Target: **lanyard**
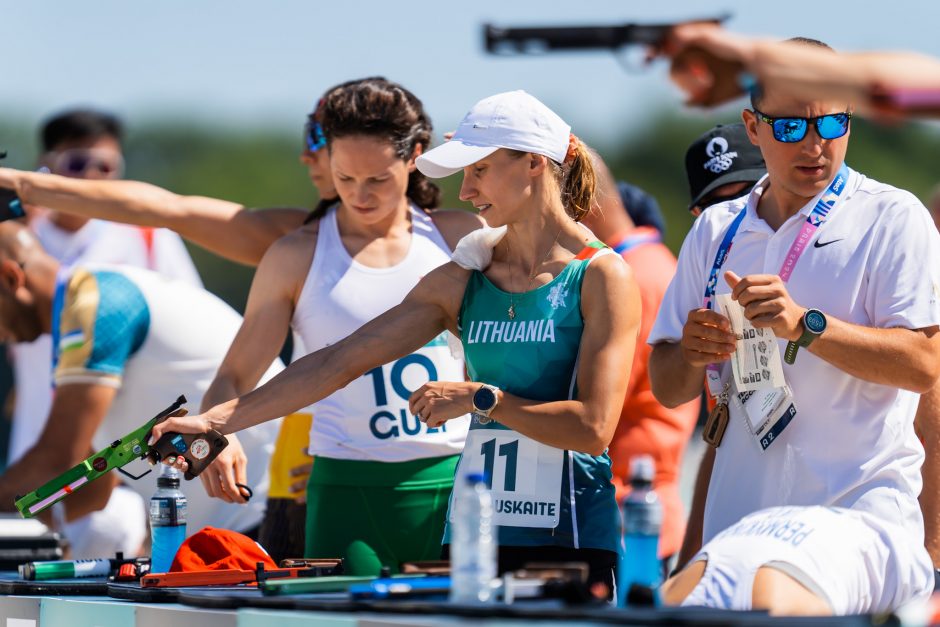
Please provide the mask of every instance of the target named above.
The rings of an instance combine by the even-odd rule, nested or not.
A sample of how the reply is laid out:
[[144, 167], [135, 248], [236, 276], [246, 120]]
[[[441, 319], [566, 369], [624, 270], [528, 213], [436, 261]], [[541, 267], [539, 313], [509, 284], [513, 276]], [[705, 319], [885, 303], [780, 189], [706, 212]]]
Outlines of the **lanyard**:
[[656, 232], [642, 233], [627, 236], [611, 248], [618, 254], [623, 254], [641, 245], [655, 243], [660, 243], [662, 239], [660, 234], [657, 230]]
[[830, 212], [835, 205], [845, 187], [848, 178], [849, 170], [844, 162], [838, 173], [824, 193], [817, 202], [790, 248], [778, 274], [784, 282], [788, 281], [796, 264], [815, 233], [826, 221]]
[[[836, 176], [819, 199], [803, 224], [799, 233], [789, 249], [778, 274], [784, 282], [789, 280], [797, 263], [816, 231], [827, 221], [829, 214], [844, 190], [850, 170], [844, 162]], [[730, 252], [733, 240], [747, 211], [746, 207], [739, 211], [720, 244], [707, 281], [704, 296], [704, 307], [710, 309], [717, 285], [718, 275]], [[718, 364], [709, 364], [706, 368], [706, 379], [710, 393], [717, 397], [722, 391], [720, 376], [720, 368]]]

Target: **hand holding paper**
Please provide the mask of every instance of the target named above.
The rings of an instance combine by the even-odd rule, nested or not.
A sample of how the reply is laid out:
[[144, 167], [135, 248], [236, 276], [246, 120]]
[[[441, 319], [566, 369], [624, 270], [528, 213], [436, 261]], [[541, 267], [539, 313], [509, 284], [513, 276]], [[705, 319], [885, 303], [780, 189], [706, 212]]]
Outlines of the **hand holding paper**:
[[719, 294], [716, 299], [719, 312], [726, 316], [730, 321], [733, 332], [737, 338], [736, 349], [732, 354], [732, 368], [736, 388], [739, 392], [752, 391], [768, 388], [777, 388], [785, 386], [785, 382], [779, 350], [775, 334], [771, 329], [755, 328], [746, 317], [744, 308], [729, 294]]
[[783, 281], [778, 275], [764, 274], [747, 275], [743, 278], [728, 270], [724, 275], [726, 282], [732, 289], [731, 298], [739, 303], [744, 309], [744, 316], [754, 328], [771, 329], [777, 337], [793, 341], [798, 340], [802, 332], [802, 316], [804, 309], [792, 300]]

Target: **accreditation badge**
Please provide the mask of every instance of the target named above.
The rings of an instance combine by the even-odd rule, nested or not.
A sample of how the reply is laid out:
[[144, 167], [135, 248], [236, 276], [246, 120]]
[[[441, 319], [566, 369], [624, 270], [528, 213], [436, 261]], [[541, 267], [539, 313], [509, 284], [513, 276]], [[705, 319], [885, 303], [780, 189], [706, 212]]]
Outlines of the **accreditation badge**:
[[[456, 472], [456, 482], [471, 472], [483, 473], [488, 479], [494, 503], [494, 524], [502, 526], [541, 528], [556, 528], [560, 520], [560, 499], [565, 451], [538, 442], [510, 429], [470, 429]], [[455, 508], [451, 507], [449, 520], [453, 524]]]
[[744, 416], [750, 433], [753, 439], [762, 450], [768, 449], [776, 440], [796, 415], [797, 411], [793, 399], [792, 391], [788, 385], [778, 388], [765, 388], [754, 391], [740, 392], [735, 397], [736, 401]]

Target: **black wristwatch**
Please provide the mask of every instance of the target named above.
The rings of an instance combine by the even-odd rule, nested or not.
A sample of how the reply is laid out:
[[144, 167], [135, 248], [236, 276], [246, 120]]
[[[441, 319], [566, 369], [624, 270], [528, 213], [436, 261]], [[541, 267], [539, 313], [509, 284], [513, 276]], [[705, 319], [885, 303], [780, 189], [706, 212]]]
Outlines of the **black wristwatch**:
[[795, 341], [788, 342], [785, 352], [784, 361], [788, 364], [794, 364], [799, 347], [807, 347], [827, 329], [827, 320], [825, 315], [819, 309], [808, 309], [803, 315], [802, 319], [803, 331], [802, 335]]
[[473, 409], [473, 413], [480, 423], [484, 424], [490, 422], [490, 415], [497, 405], [499, 388], [486, 384], [481, 384], [481, 386], [474, 394], [472, 398]]

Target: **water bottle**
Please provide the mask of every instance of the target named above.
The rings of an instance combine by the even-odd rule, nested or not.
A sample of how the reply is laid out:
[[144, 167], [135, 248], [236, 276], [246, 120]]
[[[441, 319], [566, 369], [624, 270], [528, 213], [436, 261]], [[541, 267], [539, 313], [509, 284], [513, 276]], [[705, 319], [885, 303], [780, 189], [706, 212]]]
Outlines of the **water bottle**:
[[451, 564], [451, 585], [450, 600], [461, 603], [488, 603], [496, 601], [492, 584], [497, 575], [497, 529], [493, 522], [494, 510], [492, 496], [482, 473], [471, 473], [455, 482], [455, 496], [454, 500], [455, 514], [453, 522], [450, 554]]
[[176, 553], [186, 537], [186, 518], [187, 502], [186, 497], [179, 488], [180, 484], [179, 470], [163, 465], [157, 481], [157, 489], [150, 501], [151, 549], [151, 572], [158, 573], [168, 572]]
[[617, 603], [620, 608], [626, 606], [628, 594], [632, 585], [636, 584], [654, 590], [662, 581], [662, 566], [658, 556], [658, 548], [662, 519], [662, 508], [657, 495], [652, 487], [656, 464], [650, 456], [638, 456], [631, 460], [630, 482], [632, 490], [622, 502], [623, 533], [622, 553], [620, 557], [618, 579], [617, 583], [618, 595]]

